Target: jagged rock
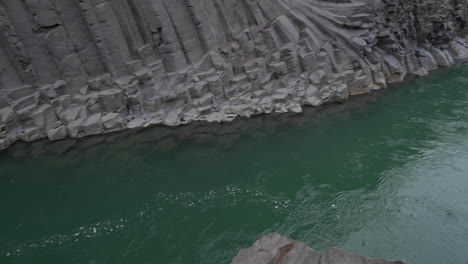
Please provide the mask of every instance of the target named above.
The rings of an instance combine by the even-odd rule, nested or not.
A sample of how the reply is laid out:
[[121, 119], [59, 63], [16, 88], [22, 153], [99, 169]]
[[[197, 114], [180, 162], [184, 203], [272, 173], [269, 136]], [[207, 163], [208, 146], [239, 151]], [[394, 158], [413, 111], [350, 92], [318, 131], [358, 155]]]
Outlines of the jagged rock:
[[99, 97], [101, 101], [102, 107], [105, 112], [121, 112], [122, 114], [126, 114], [126, 107], [127, 103], [125, 98], [124, 91], [119, 89], [110, 89], [108, 90], [102, 91], [99, 93]]
[[26, 127], [18, 134], [18, 138], [23, 141], [26, 142], [32, 142], [37, 140], [43, 137], [43, 135], [39, 127]]
[[40, 106], [31, 114], [32, 119], [34, 120], [34, 124], [39, 127], [47, 129], [53, 126], [54, 123], [58, 120], [54, 109], [51, 105], [45, 104], [44, 104]]
[[85, 106], [76, 106], [65, 109], [60, 115], [62, 120], [66, 123], [70, 123], [77, 119], [86, 117], [87, 115], [87, 111]]
[[433, 47], [432, 46], [431, 52], [437, 64], [437, 65], [446, 67], [451, 65], [452, 62], [445, 52], [437, 48]]
[[301, 112], [304, 105], [317, 106], [386, 87], [388, 83], [402, 81], [408, 73], [423, 77], [430, 71], [453, 64], [454, 59], [468, 59], [468, 42], [465, 38], [468, 13], [468, 2], [464, 0], [417, 1], [395, 0], [251, 0], [247, 1], [231, 0], [203, 1], [171, 0], [82, 0], [70, 1], [0, 1], [0, 127], [10, 127], [8, 141], [1, 144], [0, 150], [18, 138], [29, 140], [56, 134], [62, 136], [65, 125], [68, 137], [78, 137], [161, 123], [174, 126], [193, 121], [228, 122], [239, 116], [276, 112]]
[[106, 129], [109, 131], [117, 131], [123, 129], [125, 125], [124, 122], [124, 120], [119, 113], [109, 113], [103, 116], [102, 117], [102, 123], [105, 129]]
[[62, 95], [64, 95], [68, 93], [67, 88], [65, 81], [61, 80], [57, 80], [55, 83], [42, 86], [38, 88], [42, 98], [46, 101], [49, 102], [58, 97]]
[[78, 119], [68, 123], [67, 128], [68, 133], [72, 138], [76, 138], [80, 136], [80, 132], [82, 131], [82, 123], [84, 120], [84, 118], [79, 118], [81, 119]]
[[419, 52], [420, 57], [418, 58], [419, 62], [422, 67], [423, 68], [429, 71], [434, 70], [438, 68], [436, 60], [434, 58], [430, 52], [426, 50], [422, 49], [420, 49]]
[[381, 259], [370, 258], [357, 255], [335, 248], [330, 248], [323, 254], [312, 249], [303, 243], [298, 241], [293, 240], [276, 233], [272, 233], [257, 240], [252, 247], [240, 250], [237, 256], [233, 259], [232, 264], [275, 264], [279, 263], [284, 264], [372, 264], [405, 264], [405, 261], [393, 261]]
[[429, 71], [425, 68], [419, 68], [419, 69], [413, 72], [413, 74], [419, 77], [423, 77], [428, 75], [429, 73]]
[[464, 46], [464, 44], [465, 40], [463, 39], [457, 38], [456, 40], [451, 42], [450, 45], [450, 53], [453, 54], [455, 59], [461, 59], [468, 58], [468, 50], [466, 46]]
[[103, 127], [102, 123], [101, 114], [94, 114], [90, 116], [81, 124], [81, 126], [85, 136], [91, 135], [95, 135], [100, 134], [103, 132]]
[[6, 140], [4, 139], [0, 139], [0, 149], [4, 149], [8, 147], [8, 144]]
[[68, 134], [67, 127], [62, 125], [63, 126], [61, 126], [57, 128], [52, 128], [47, 131], [47, 136], [49, 140], [54, 141], [60, 140], [66, 138]]
[[15, 112], [9, 107], [5, 107], [7, 108], [0, 109], [0, 124], [5, 124], [9, 123], [15, 119]]
[[7, 91], [8, 98], [12, 100], [13, 101], [18, 100], [25, 97], [32, 95], [35, 93], [35, 89], [32, 86], [28, 85], [24, 85], [18, 88], [14, 88]]
[[39, 94], [37, 93], [33, 93], [33, 94], [23, 97], [17, 100], [11, 102], [11, 105], [16, 112], [26, 112], [34, 108], [38, 105], [39, 101]]
[[129, 122], [128, 121], [127, 127], [128, 129], [132, 129], [136, 128], [143, 127], [143, 126], [146, 122], [147, 121], [142, 118], [138, 118], [134, 119]]

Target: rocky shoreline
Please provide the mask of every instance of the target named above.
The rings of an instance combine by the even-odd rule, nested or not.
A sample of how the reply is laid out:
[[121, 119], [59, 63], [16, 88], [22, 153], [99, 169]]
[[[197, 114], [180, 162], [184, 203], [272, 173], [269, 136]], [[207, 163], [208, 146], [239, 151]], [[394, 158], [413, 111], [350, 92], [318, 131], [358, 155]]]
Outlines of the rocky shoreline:
[[335, 248], [331, 248], [327, 250], [322, 254], [312, 249], [301, 242], [293, 240], [276, 233], [273, 233], [262, 237], [251, 247], [246, 249], [242, 249], [230, 264], [316, 264], [401, 264], [405, 264], [405, 261], [393, 261], [382, 259], [369, 258], [357, 255]]
[[424, 76], [435, 69], [452, 65], [456, 59], [468, 59], [468, 42], [465, 38], [468, 13], [468, 0], [441, 1], [369, 0], [328, 1], [310, 0], [141, 0], [117, 1], [99, 0], [44, 0], [9, 1], [0, 1], [0, 150], [17, 141], [31, 142], [46, 137], [53, 141], [68, 138], [77, 138], [160, 124], [176, 126], [194, 121], [228, 122], [240, 117], [271, 113], [302, 112], [304, 106], [318, 106], [333, 102], [341, 102], [352, 96], [386, 88], [388, 83], [400, 82], [409, 74]]

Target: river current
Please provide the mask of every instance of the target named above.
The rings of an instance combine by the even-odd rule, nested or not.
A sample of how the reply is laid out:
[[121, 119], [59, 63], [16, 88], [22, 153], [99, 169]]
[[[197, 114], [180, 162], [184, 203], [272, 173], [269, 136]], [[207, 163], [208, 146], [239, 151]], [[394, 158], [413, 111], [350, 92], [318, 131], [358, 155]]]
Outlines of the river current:
[[436, 71], [426, 78], [408, 80], [401, 84], [393, 85], [386, 91], [354, 98], [344, 104], [306, 110], [302, 115], [267, 115], [220, 125], [196, 124], [178, 128], [157, 127], [76, 141], [70, 140], [52, 143], [42, 141], [31, 144], [16, 144], [0, 154], [0, 263], [73, 264], [127, 263], [228, 264], [240, 248], [248, 247], [263, 234], [277, 232], [303, 242], [318, 250], [333, 246], [367, 256], [406, 260], [411, 264], [467, 263], [468, 259], [468, 64], [461, 64], [454, 67]]

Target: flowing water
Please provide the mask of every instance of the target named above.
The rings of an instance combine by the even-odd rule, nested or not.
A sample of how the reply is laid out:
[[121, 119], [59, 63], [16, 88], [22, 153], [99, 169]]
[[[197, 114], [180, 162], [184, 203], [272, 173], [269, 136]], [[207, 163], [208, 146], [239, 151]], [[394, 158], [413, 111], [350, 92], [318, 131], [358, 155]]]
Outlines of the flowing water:
[[304, 242], [319, 251], [334, 246], [368, 256], [407, 260], [413, 264], [467, 263], [468, 259], [468, 64], [463, 64], [439, 71], [427, 78], [410, 80], [392, 87], [386, 92], [355, 98], [342, 105], [333, 105], [318, 109], [309, 109], [301, 115], [263, 116], [224, 125], [195, 124], [175, 129], [159, 127], [75, 141], [64, 141], [51, 144], [43, 141], [32, 144], [17, 144], [0, 155], [0, 263], [69, 264], [80, 263], [145, 264], [149, 263], [218, 264], [229, 263], [240, 248], [249, 246], [262, 234], [278, 232]]

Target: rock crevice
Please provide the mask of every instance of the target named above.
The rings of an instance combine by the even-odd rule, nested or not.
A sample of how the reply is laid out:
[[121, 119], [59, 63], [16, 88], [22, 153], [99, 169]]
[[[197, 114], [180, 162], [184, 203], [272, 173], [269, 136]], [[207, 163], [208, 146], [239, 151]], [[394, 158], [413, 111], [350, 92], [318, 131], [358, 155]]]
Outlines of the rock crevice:
[[32, 141], [46, 137], [53, 141], [69, 137], [74, 138], [157, 124], [173, 126], [193, 121], [226, 122], [238, 117], [273, 112], [301, 112], [304, 105], [316, 106], [346, 99], [350, 96], [385, 88], [388, 83], [401, 81], [409, 74], [423, 76], [432, 70], [450, 65], [457, 59], [468, 58], [468, 43], [465, 39], [468, 14], [468, 0], [344, 0], [340, 1], [300, 0], [9, 0], [0, 0], [0, 149], [5, 148], [17, 140]]

